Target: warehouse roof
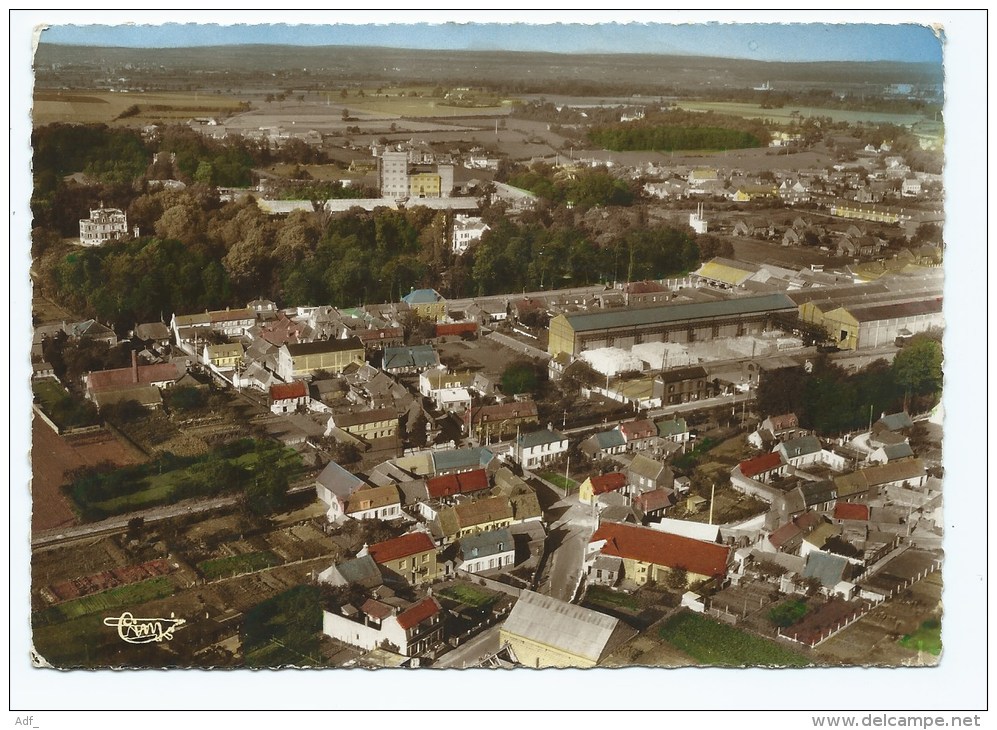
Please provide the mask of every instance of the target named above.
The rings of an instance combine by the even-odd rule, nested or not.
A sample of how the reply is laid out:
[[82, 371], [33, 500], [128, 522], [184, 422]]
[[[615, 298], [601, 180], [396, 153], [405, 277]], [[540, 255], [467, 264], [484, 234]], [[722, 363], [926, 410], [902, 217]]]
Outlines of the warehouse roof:
[[574, 332], [580, 332], [649, 325], [663, 323], [757, 313], [769, 311], [794, 310], [797, 306], [784, 293], [773, 294], [714, 301], [689, 303], [630, 309], [620, 309], [612, 311], [563, 315]]
[[310, 342], [311, 343], [287, 343], [284, 346], [292, 357], [331, 352], [354, 350], [358, 350], [363, 351], [363, 343], [356, 337], [348, 337], [350, 338]]
[[570, 655], [582, 657], [593, 662], [598, 662], [611, 646], [610, 641], [620, 622], [617, 618], [530, 591], [524, 590], [503, 625], [503, 633], [510, 634]]
[[857, 322], [867, 322], [901, 318], [929, 314], [936, 314], [942, 312], [943, 308], [942, 297], [934, 299], [890, 304], [875, 304], [863, 306], [853, 306], [843, 307]]

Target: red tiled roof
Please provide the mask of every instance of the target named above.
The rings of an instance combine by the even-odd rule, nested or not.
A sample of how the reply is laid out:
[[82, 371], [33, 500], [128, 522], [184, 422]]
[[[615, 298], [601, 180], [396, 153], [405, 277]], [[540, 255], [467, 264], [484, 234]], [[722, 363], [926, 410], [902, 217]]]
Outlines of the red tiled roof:
[[440, 604], [432, 597], [427, 597], [420, 602], [412, 606], [401, 613], [396, 617], [399, 624], [404, 630], [408, 630], [414, 627], [438, 613], [441, 609]]
[[742, 474], [747, 477], [752, 477], [774, 469], [782, 465], [782, 458], [780, 452], [772, 452], [762, 456], [740, 462], [739, 466]]
[[776, 548], [780, 548], [794, 538], [799, 536], [801, 532], [800, 528], [791, 521], [771, 533], [768, 538], [770, 543]]
[[840, 502], [835, 504], [834, 515], [834, 519], [851, 520], [858, 520], [865, 521], [869, 520], [869, 508], [867, 504]]
[[802, 530], [808, 530], [813, 528], [822, 522], [819, 514], [812, 510], [807, 511], [798, 515], [793, 519], [793, 523]]
[[295, 382], [283, 384], [277, 384], [270, 386], [269, 394], [271, 402], [304, 397], [308, 395], [307, 385], [302, 381], [295, 381]]
[[665, 508], [672, 504], [672, 499], [673, 491], [666, 488], [660, 488], [655, 490], [643, 493], [634, 498], [634, 503], [645, 512], [650, 512]]
[[393, 340], [403, 338], [404, 332], [401, 327], [384, 328], [358, 331], [356, 335], [364, 344], [381, 340]]
[[471, 418], [475, 424], [490, 423], [510, 419], [517, 419], [536, 418], [538, 414], [536, 402], [531, 401], [514, 401], [509, 403], [483, 406], [473, 409]]
[[626, 485], [626, 476], [621, 473], [615, 472], [602, 475], [589, 477], [593, 488], [593, 493], [597, 495], [621, 489]]
[[726, 573], [730, 550], [725, 546], [650, 529], [617, 523], [603, 523], [589, 542], [607, 540], [601, 554], [641, 561], [671, 568], [683, 568], [692, 573], [708, 576], [722, 575]]
[[488, 480], [486, 471], [482, 468], [472, 471], [438, 476], [427, 480], [426, 485], [428, 494], [432, 498], [440, 498], [483, 490], [488, 488]]
[[382, 563], [435, 549], [435, 545], [429, 535], [423, 532], [415, 532], [372, 545], [368, 548], [368, 552], [377, 563]]
[[620, 424], [619, 428], [627, 440], [646, 438], [657, 435], [657, 427], [652, 421], [644, 419]]
[[386, 604], [380, 602], [374, 599], [367, 599], [361, 607], [362, 612], [372, 617], [382, 621], [386, 618], [392, 615], [393, 611], [392, 607]]
[[137, 380], [132, 367], [92, 372], [89, 376], [90, 391], [97, 392], [132, 386], [136, 384], [146, 385], [157, 382], [169, 382], [177, 380], [179, 376], [177, 367], [169, 362], [150, 365], [138, 365], [137, 370]]
[[789, 413], [770, 417], [770, 421], [774, 429], [779, 430], [798, 427], [798, 419], [794, 413]]
[[473, 334], [477, 332], [478, 326], [476, 322], [460, 322], [462, 323], [440, 324], [436, 324], [436, 337], [449, 336], [459, 336], [465, 334]]

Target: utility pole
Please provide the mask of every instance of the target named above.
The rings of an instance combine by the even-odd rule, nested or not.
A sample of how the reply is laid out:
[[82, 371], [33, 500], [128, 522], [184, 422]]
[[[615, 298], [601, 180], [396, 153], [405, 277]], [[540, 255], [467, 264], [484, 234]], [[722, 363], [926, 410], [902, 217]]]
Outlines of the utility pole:
[[715, 486], [715, 481], [711, 487], [711, 494], [709, 515], [708, 520], [708, 524], [712, 525], [713, 512], [714, 508]]

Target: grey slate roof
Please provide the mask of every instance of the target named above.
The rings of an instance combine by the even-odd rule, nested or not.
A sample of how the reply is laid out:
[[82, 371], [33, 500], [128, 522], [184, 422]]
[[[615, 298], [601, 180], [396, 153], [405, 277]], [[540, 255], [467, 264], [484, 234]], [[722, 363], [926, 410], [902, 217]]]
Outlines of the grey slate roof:
[[439, 357], [431, 345], [419, 345], [408, 347], [386, 347], [384, 351], [382, 368], [386, 370], [411, 367], [422, 368], [434, 367], [439, 364]]
[[594, 438], [598, 446], [602, 451], [611, 448], [625, 446], [625, 440], [621, 432], [616, 429], [608, 431], [595, 433]]
[[799, 489], [804, 501], [806, 508], [831, 501], [837, 499], [837, 490], [833, 481], [827, 480], [816, 482], [805, 482], [800, 485]]
[[509, 615], [503, 627], [504, 632], [578, 656], [597, 663], [607, 652], [611, 639], [619, 624], [619, 620], [604, 614], [530, 591], [524, 590]]
[[783, 450], [787, 459], [795, 458], [819, 452], [823, 449], [817, 438], [811, 435], [807, 435], [785, 441], [777, 447]]
[[381, 585], [383, 580], [380, 570], [373, 558], [369, 554], [346, 561], [335, 566], [336, 570], [346, 584], [358, 584], [368, 588]]
[[891, 431], [896, 431], [912, 427], [913, 423], [906, 411], [897, 413], [884, 415], [876, 424], [880, 425]]
[[796, 304], [783, 293], [706, 302], [701, 302], [600, 312], [565, 315], [573, 330], [578, 332], [646, 325], [658, 323], [711, 318], [780, 310], [796, 309]]
[[556, 431], [549, 429], [523, 434], [518, 438], [518, 443], [521, 448], [530, 448], [545, 444], [555, 443], [566, 440], [567, 437]]
[[363, 481], [339, 465], [335, 462], [330, 462], [319, 475], [316, 481], [320, 485], [328, 489], [337, 496], [344, 499], [348, 497], [359, 488], [364, 485]]
[[897, 444], [889, 444], [883, 447], [884, 453], [889, 460], [895, 460], [915, 456], [909, 443], [905, 441]]
[[479, 533], [462, 538], [459, 542], [461, 554], [465, 560], [472, 558], [486, 557], [511, 550], [515, 548], [513, 537], [507, 528], [498, 529]]
[[818, 551], [812, 551], [807, 556], [807, 561], [803, 571], [803, 578], [817, 578], [824, 587], [832, 588], [844, 579], [849, 562], [846, 558]]
[[435, 472], [439, 473], [457, 469], [471, 469], [485, 467], [495, 458], [493, 452], [485, 447], [466, 447], [457, 449], [432, 452], [432, 458]]

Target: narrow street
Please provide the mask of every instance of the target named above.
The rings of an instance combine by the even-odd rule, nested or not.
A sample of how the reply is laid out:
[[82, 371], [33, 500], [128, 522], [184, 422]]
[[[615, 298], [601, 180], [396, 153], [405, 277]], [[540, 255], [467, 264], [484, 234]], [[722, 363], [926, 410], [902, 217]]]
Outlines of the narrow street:
[[585, 550], [589, 540], [595, 529], [595, 519], [590, 506], [579, 502], [576, 496], [572, 494], [553, 505], [549, 511], [553, 518], [550, 523], [547, 543], [549, 567], [543, 582], [539, 587], [539, 592], [569, 602], [574, 598], [582, 578]]

